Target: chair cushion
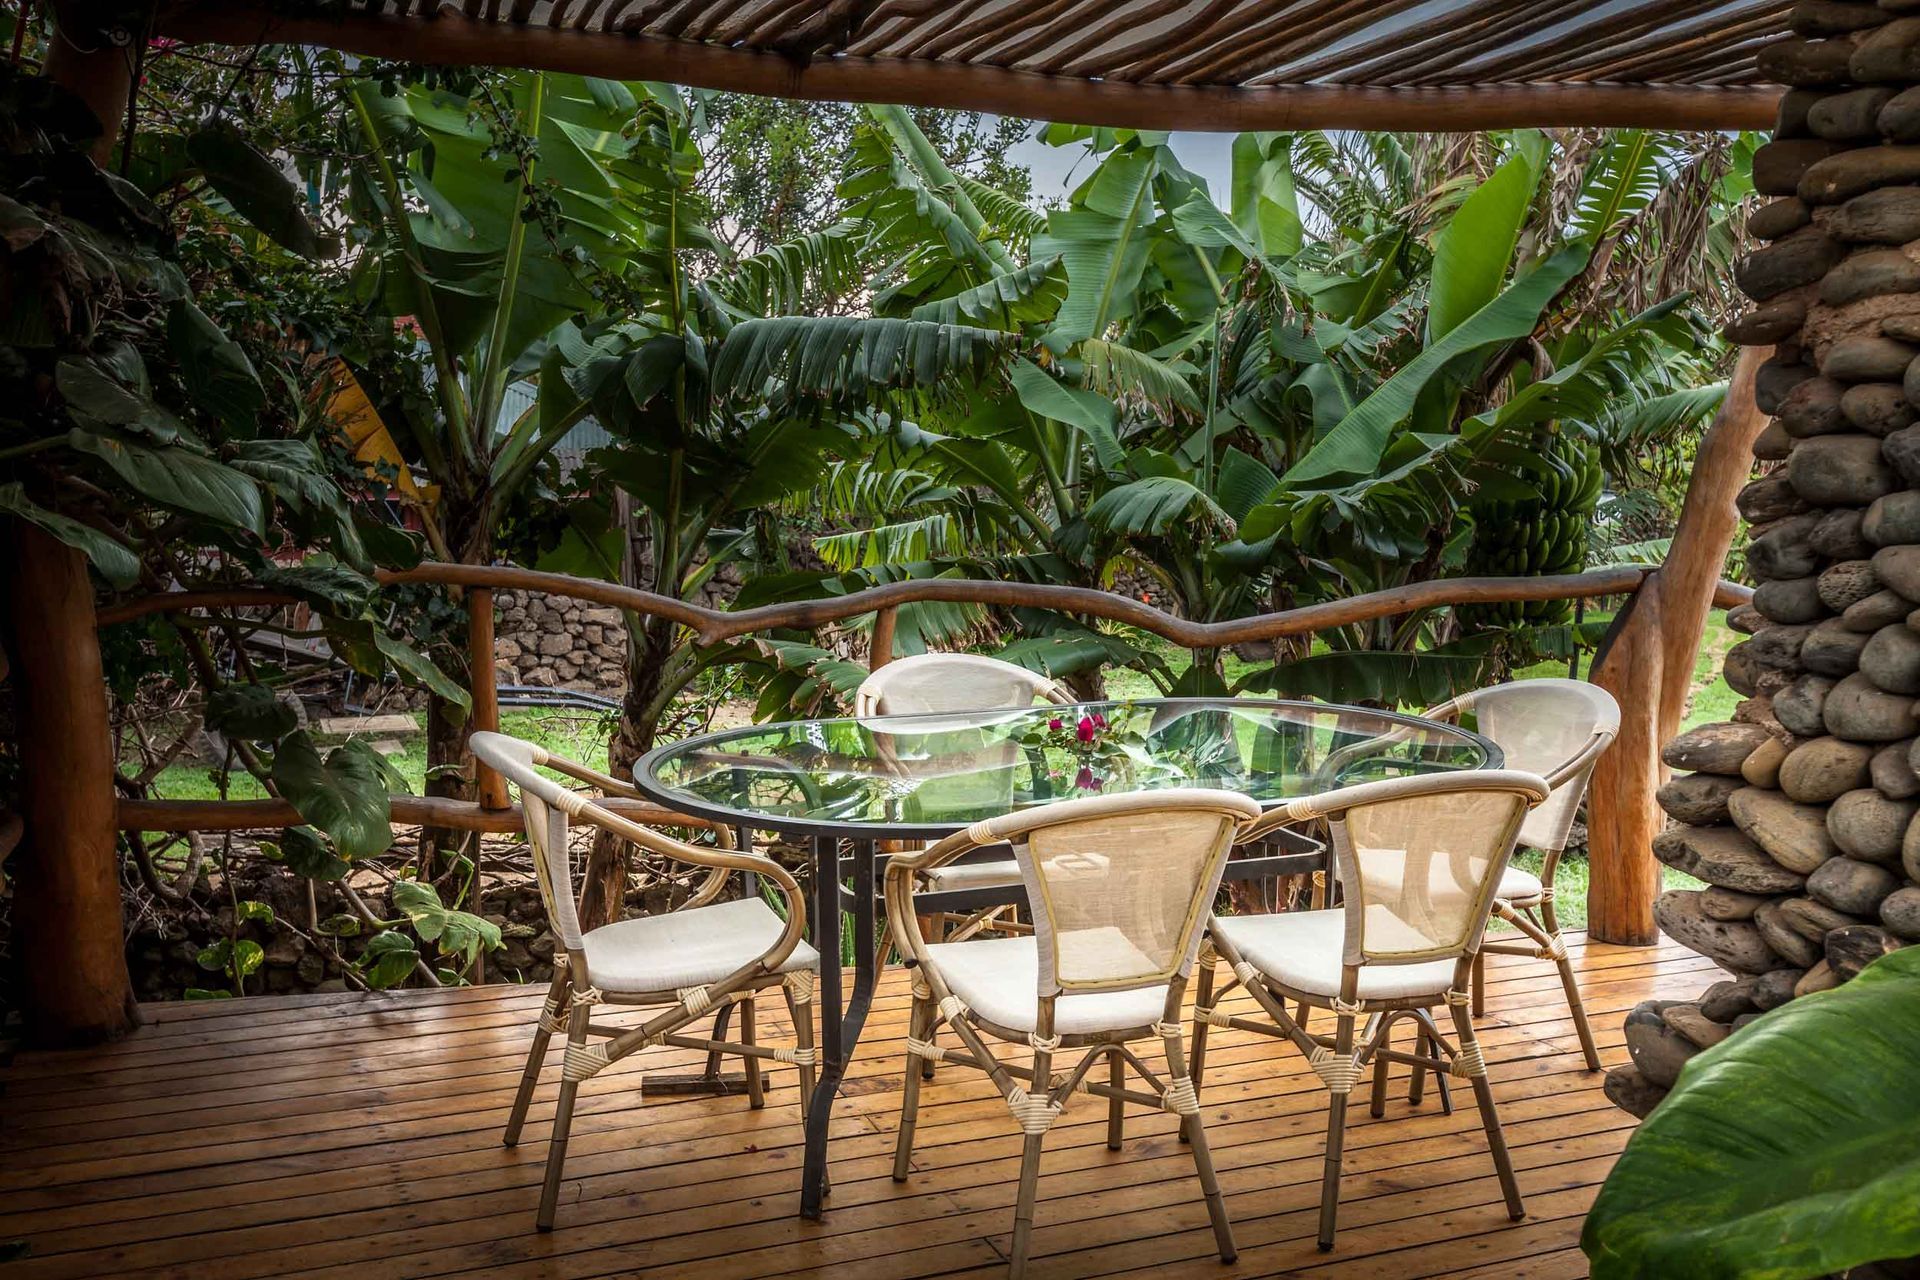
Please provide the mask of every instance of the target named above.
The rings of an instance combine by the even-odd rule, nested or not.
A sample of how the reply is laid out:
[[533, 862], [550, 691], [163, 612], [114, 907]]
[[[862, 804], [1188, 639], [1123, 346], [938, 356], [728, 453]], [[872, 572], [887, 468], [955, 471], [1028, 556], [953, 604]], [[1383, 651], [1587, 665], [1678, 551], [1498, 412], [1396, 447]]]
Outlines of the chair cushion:
[[[636, 993], [673, 991], [717, 982], [766, 952], [780, 937], [786, 924], [761, 898], [752, 897], [615, 923], [589, 931], [583, 938], [589, 981], [603, 991]], [[782, 973], [818, 968], [818, 953], [802, 939], [778, 971]]]
[[929, 886], [936, 891], [1015, 886], [1021, 886], [1023, 882], [1018, 863], [1010, 858], [975, 861], [958, 861], [931, 869], [924, 874]]
[[[1034, 1031], [1038, 1022], [1038, 965], [1036, 940], [1030, 936], [928, 945], [928, 960], [950, 989], [984, 1021], [1017, 1032]], [[1055, 1003], [1055, 1033], [1065, 1035], [1083, 1035], [1147, 1026], [1159, 1021], [1165, 1010], [1167, 986], [1159, 985], [1124, 991], [1061, 995]]]
[[[1314, 996], [1335, 997], [1341, 990], [1345, 911], [1330, 910], [1222, 917], [1216, 920], [1213, 930], [1241, 953], [1256, 969], [1289, 989]], [[1360, 967], [1357, 995], [1364, 1000], [1391, 1000], [1432, 995], [1436, 1001], [1451, 984], [1456, 963], [1451, 959], [1410, 964], [1370, 964]]]
[[1530, 872], [1510, 865], [1503, 874], [1496, 896], [1506, 902], [1530, 905], [1538, 901], [1543, 896], [1543, 884], [1539, 877]]

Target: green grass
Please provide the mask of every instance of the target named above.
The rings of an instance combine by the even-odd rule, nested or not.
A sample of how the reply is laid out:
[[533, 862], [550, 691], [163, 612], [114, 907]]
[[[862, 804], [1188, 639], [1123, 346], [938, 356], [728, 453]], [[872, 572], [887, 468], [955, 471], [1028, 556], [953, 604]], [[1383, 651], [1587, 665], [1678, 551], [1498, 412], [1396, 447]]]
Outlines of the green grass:
[[[611, 714], [575, 709], [512, 709], [501, 712], [501, 731], [538, 744], [556, 753], [602, 768], [614, 721]], [[155, 795], [170, 799], [219, 799], [218, 768], [203, 764], [178, 764], [164, 770], [156, 780]], [[410, 791], [416, 795], [423, 792], [426, 770], [425, 713], [417, 713], [414, 718], [421, 731], [398, 739], [403, 750], [387, 758], [406, 780]], [[231, 777], [228, 799], [259, 799], [266, 794], [254, 778], [236, 765]]]

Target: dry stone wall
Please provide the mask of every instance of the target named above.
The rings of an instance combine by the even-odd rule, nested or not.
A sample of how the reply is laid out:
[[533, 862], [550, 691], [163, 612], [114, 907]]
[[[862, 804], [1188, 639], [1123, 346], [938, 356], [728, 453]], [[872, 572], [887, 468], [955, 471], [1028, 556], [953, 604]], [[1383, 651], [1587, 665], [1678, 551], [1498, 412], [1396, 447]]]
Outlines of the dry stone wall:
[[1674, 824], [1655, 841], [1656, 856], [1707, 885], [1663, 894], [1655, 908], [1662, 931], [1729, 971], [1695, 1001], [1648, 1001], [1629, 1014], [1625, 1033], [1634, 1063], [1609, 1075], [1609, 1095], [1643, 1115], [1671, 1085], [1686, 1060], [1780, 1003], [1844, 983], [1874, 958], [1920, 937], [1920, 524], [1920, 0], [1800, 3], [1792, 12], [1793, 36], [1762, 51], [1761, 69], [1792, 87], [1783, 99], [1774, 139], [1755, 154], [1754, 181], [1766, 202], [1747, 224], [1760, 246], [1738, 266], [1737, 283], [1755, 305], [1726, 329], [1733, 342], [1774, 348], [1757, 375], [1758, 406], [1773, 417], [1756, 442], [1757, 476], [1737, 499], [1751, 532], [1747, 564], [1757, 592], [1729, 621], [1747, 636], [1725, 659], [1726, 679], [1743, 697], [1733, 722], [1703, 726], [1667, 744], [1663, 759], [1677, 772], [1658, 797]]

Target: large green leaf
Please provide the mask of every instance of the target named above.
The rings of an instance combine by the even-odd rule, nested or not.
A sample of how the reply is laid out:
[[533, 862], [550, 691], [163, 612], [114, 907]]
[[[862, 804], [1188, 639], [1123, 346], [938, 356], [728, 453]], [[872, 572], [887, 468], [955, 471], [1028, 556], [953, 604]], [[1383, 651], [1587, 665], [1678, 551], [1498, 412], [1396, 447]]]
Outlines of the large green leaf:
[[140, 564], [138, 557], [112, 537], [76, 520], [41, 507], [27, 499], [21, 483], [0, 484], [0, 512], [25, 520], [62, 542], [84, 553], [95, 569], [113, 586], [124, 589], [134, 584], [139, 578]]
[[189, 299], [176, 300], [167, 318], [168, 347], [178, 361], [181, 375], [196, 403], [232, 426], [249, 426], [267, 402], [264, 388], [243, 349], [231, 340]]
[[277, 164], [254, 148], [238, 128], [224, 120], [209, 120], [187, 137], [186, 151], [203, 172], [211, 186], [247, 221], [291, 252], [310, 258], [322, 256], [324, 246], [306, 214], [303, 197]]
[[1108, 470], [1117, 470], [1124, 463], [1124, 453], [1114, 430], [1116, 409], [1112, 402], [1092, 392], [1065, 385], [1029, 361], [1017, 358], [1010, 367], [1010, 378], [1022, 406], [1040, 417], [1072, 425], [1086, 431], [1101, 465]]
[[1151, 152], [1131, 151], [1110, 154], [1076, 193], [1073, 206], [1049, 214], [1047, 235], [1033, 238], [1034, 257], [1059, 255], [1068, 276], [1068, 294], [1059, 311], [1055, 328], [1056, 339], [1065, 344], [1100, 335], [1120, 314], [1138, 286], [1147, 258], [1145, 229], [1152, 224], [1152, 177], [1157, 166]]
[[225, 735], [259, 741], [273, 741], [292, 731], [298, 725], [297, 714], [292, 706], [279, 700], [271, 688], [257, 684], [236, 684], [215, 690], [208, 696], [205, 721], [208, 728]]
[[1091, 525], [1117, 533], [1157, 535], [1164, 532], [1174, 520], [1186, 518], [1191, 514], [1210, 517], [1222, 525], [1229, 524], [1230, 519], [1214, 500], [1187, 479], [1171, 475], [1152, 475], [1111, 488], [1087, 509], [1086, 518]]
[[298, 730], [283, 740], [275, 754], [271, 776], [281, 794], [299, 812], [303, 820], [324, 832], [349, 859], [382, 852], [392, 844], [389, 791], [390, 769], [364, 740], [354, 739], [336, 748], [323, 760], [307, 732]]
[[260, 492], [251, 479], [232, 468], [182, 446], [152, 448], [117, 435], [75, 427], [69, 434], [69, 442], [75, 449], [99, 458], [139, 495], [174, 510], [263, 534], [266, 513]]
[[1557, 251], [1444, 336], [1427, 347], [1367, 397], [1282, 477], [1284, 483], [1296, 486], [1333, 477], [1366, 475], [1377, 466], [1395, 429], [1412, 411], [1416, 400], [1428, 381], [1454, 358], [1492, 343], [1518, 340], [1531, 332], [1542, 314], [1568, 282], [1584, 268], [1590, 252], [1586, 244], [1574, 244]]
[[785, 316], [744, 321], [729, 332], [712, 367], [712, 387], [717, 396], [746, 398], [762, 394], [770, 385], [792, 397], [861, 401], [877, 391], [892, 388], [931, 388], [949, 381], [979, 381], [993, 371], [1008, 346], [1008, 336], [992, 330], [896, 318]]
[[1522, 149], [1505, 162], [1461, 204], [1436, 237], [1429, 295], [1428, 343], [1437, 342], [1493, 300], [1505, 282], [1540, 176], [1539, 156], [1532, 149]]
[[1632, 1136], [1586, 1220], [1581, 1239], [1597, 1280], [1660, 1277], [1665, 1280], [1794, 1280], [1840, 1273], [1867, 1262], [1920, 1255], [1920, 1111], [1913, 1092], [1915, 1062], [1920, 1062], [1920, 951], [1917, 945], [1881, 958], [1844, 986], [1793, 1000], [1687, 1062], [1676, 1087]]

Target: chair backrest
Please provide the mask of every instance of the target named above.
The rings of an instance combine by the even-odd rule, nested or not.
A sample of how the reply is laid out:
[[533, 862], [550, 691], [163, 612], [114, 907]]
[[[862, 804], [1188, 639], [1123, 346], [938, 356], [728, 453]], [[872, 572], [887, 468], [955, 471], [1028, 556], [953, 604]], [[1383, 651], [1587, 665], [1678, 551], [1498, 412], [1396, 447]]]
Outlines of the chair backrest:
[[1549, 799], [1529, 813], [1519, 833], [1519, 844], [1545, 851], [1563, 850], [1597, 759], [1619, 734], [1620, 707], [1606, 690], [1584, 680], [1551, 678], [1509, 682], [1464, 694], [1429, 714], [1474, 714], [1479, 732], [1503, 748], [1505, 766], [1540, 775], [1554, 788]]
[[569, 951], [578, 953], [583, 945], [573, 888], [569, 833], [569, 813], [582, 798], [535, 769], [547, 761], [547, 753], [538, 745], [498, 733], [476, 732], [469, 738], [469, 748], [477, 758], [515, 785], [520, 794], [524, 824], [532, 851], [538, 888], [551, 925]]
[[1012, 843], [1031, 906], [1039, 958], [1039, 994], [1116, 990], [1161, 984], [1189, 973], [1232, 846], [1240, 829], [1260, 816], [1257, 803], [1229, 791], [1172, 789], [1064, 801], [980, 823], [969, 832], [983, 843], [1003, 839]]
[[871, 673], [855, 693], [854, 710], [856, 717], [1020, 708], [1031, 706], [1037, 698], [1054, 704], [1072, 701], [1069, 693], [1049, 677], [1001, 660], [978, 655], [941, 653], [910, 656], [892, 660]]
[[1551, 791], [1543, 778], [1518, 770], [1458, 771], [1360, 784], [1288, 804], [1295, 817], [1326, 816], [1346, 914], [1344, 964], [1412, 963], [1462, 957], [1477, 947], [1522, 822], [1530, 808], [1546, 800]]

